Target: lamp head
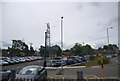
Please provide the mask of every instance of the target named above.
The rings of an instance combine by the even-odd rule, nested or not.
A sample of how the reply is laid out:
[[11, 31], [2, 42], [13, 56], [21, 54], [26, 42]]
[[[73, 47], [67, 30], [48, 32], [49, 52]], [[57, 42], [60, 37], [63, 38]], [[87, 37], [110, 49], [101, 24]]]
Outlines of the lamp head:
[[63, 17], [60, 18], [63, 19]]
[[112, 29], [113, 29], [113, 27], [109, 27]]

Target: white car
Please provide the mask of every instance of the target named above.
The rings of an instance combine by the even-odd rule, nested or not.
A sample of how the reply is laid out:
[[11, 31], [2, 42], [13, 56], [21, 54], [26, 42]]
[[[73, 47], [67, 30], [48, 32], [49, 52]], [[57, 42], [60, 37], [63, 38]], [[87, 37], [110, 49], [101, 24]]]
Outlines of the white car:
[[0, 60], [0, 65], [8, 65], [9, 63], [3, 60]]

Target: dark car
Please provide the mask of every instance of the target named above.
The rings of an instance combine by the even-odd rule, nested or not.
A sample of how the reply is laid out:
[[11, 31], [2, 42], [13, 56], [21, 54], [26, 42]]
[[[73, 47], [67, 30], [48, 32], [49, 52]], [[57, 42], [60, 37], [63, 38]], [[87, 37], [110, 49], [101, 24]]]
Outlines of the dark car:
[[54, 62], [52, 66], [55, 67], [59, 67], [63, 64], [62, 63], [61, 61], [58, 61]]
[[54, 65], [55, 62], [57, 62], [53, 60], [49, 60], [48, 62], [47, 60], [47, 67], [55, 66]]
[[72, 59], [67, 59], [66, 62], [67, 65], [69, 65], [77, 63], [78, 62]]
[[66, 61], [64, 60], [58, 60], [54, 62], [52, 66], [55, 67], [65, 66], [66, 65]]
[[16, 79], [34, 79], [32, 80], [37, 79], [46, 79], [47, 77], [47, 70], [42, 66], [34, 65], [30, 65], [32, 66], [27, 66], [22, 69], [17, 75], [16, 73]]

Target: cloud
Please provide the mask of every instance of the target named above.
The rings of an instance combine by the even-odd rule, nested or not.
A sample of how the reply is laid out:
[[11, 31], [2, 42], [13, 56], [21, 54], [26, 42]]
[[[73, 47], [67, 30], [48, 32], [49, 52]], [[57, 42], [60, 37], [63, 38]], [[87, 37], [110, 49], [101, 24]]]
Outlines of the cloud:
[[79, 3], [76, 8], [77, 8], [78, 11], [81, 11], [83, 9], [83, 5], [80, 3]]
[[108, 25], [110, 26], [114, 24], [118, 23], [118, 17], [114, 17], [108, 21]]
[[106, 44], [103, 42], [98, 42], [92, 45], [94, 49], [99, 49], [97, 48], [102, 47]]
[[99, 8], [102, 6], [101, 2], [94, 2], [90, 3], [92, 6]]
[[103, 27], [102, 30], [105, 29], [106, 26], [117, 26], [118, 24], [118, 19], [120, 18], [117, 17], [113, 17], [106, 22], [99, 22], [95, 25], [102, 27]]
[[11, 43], [6, 42], [2, 42], [2, 47], [7, 47], [11, 46]]

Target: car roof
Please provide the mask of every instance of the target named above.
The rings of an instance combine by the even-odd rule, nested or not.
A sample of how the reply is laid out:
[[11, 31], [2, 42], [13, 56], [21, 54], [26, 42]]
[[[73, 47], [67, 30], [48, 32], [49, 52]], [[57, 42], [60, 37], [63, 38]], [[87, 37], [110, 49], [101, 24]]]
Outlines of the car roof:
[[25, 67], [42, 67], [44, 66], [34, 65], [30, 65], [28, 66]]

